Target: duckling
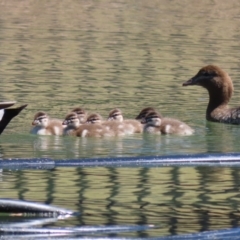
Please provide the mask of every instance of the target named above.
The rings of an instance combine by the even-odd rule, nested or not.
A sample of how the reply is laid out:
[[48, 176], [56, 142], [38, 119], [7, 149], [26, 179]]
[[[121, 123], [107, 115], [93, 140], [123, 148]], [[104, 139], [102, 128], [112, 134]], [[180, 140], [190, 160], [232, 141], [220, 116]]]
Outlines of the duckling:
[[151, 112], [155, 112], [156, 110], [154, 108], [150, 107], [145, 107], [147, 108], [142, 109], [138, 115], [137, 115], [135, 119], [140, 121], [140, 122], [145, 119], [146, 115]]
[[64, 134], [67, 135], [71, 135], [79, 137], [99, 137], [116, 136], [116, 133], [109, 128], [106, 127], [101, 125], [102, 124], [81, 124], [79, 119], [76, 113], [74, 112], [72, 112], [65, 117], [65, 119], [62, 124], [67, 126], [64, 130]]
[[121, 122], [123, 122], [124, 118], [123, 120], [123, 115], [121, 110], [117, 108], [114, 109], [109, 112], [108, 120], [107, 118], [108, 121], [113, 121], [113, 120]]
[[96, 113], [92, 113], [94, 114], [90, 114], [87, 118], [86, 123], [91, 124], [102, 124], [104, 122], [103, 118], [100, 114]]
[[230, 108], [229, 109], [228, 104], [232, 96], [233, 92], [233, 84], [231, 79], [229, 75], [223, 70], [219, 67], [214, 65], [209, 65], [200, 69], [196, 75], [189, 80], [183, 83], [183, 86], [196, 85], [201, 86], [207, 90], [209, 95], [209, 102], [206, 111], [206, 118], [208, 121], [224, 123], [229, 124], [240, 124], [240, 107]]
[[126, 133], [130, 134], [137, 133], [141, 133], [143, 132], [143, 128], [141, 123], [138, 121], [134, 119], [124, 119], [123, 116], [122, 111], [120, 109], [116, 108], [112, 110], [111, 110], [108, 117], [108, 121], [117, 121], [124, 124], [124, 128], [126, 129]]
[[15, 102], [1, 102], [0, 105], [0, 135], [12, 119], [20, 113], [23, 109], [27, 107], [27, 104], [21, 106], [17, 108], [4, 109], [11, 106], [15, 104]]
[[63, 133], [63, 126], [61, 121], [57, 119], [53, 119], [48, 116], [45, 112], [37, 112], [34, 117], [32, 124], [34, 126], [31, 131], [32, 134], [45, 135], [62, 135]]
[[82, 108], [80, 107], [76, 107], [78, 108], [74, 108], [72, 111], [73, 113], [74, 111], [77, 115], [80, 121], [80, 123], [85, 123], [87, 118], [87, 114], [88, 115], [86, 111]]
[[63, 127], [64, 125], [63, 134], [64, 135], [70, 135], [74, 134], [75, 130], [81, 125], [82, 125], [81, 120], [79, 118], [77, 113], [76, 112], [72, 112], [68, 114], [67, 114], [63, 122], [62, 123]]
[[155, 111], [151, 111], [145, 116], [145, 120], [141, 120], [145, 123], [144, 130], [144, 132], [162, 134], [169, 134], [188, 135], [192, 135], [195, 131], [189, 126], [183, 122], [180, 121], [176, 119], [168, 118], [162, 118], [161, 114]]
[[112, 131], [115, 133], [115, 136], [124, 136], [126, 131], [126, 129], [124, 129], [124, 125], [122, 123], [114, 121], [105, 121], [101, 115], [97, 113], [93, 113], [88, 116], [86, 123], [89, 124], [96, 124], [101, 125], [107, 129], [107, 130]]

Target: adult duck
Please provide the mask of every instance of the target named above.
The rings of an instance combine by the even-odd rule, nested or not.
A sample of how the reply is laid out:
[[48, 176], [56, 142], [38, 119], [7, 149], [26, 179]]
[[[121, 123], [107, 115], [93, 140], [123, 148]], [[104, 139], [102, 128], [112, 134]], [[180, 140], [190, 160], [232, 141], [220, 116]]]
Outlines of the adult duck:
[[231, 124], [240, 124], [240, 107], [233, 108], [229, 108], [228, 105], [233, 93], [233, 84], [231, 79], [229, 75], [223, 70], [219, 67], [214, 65], [209, 65], [200, 69], [196, 75], [189, 80], [183, 83], [183, 86], [196, 85], [202, 86], [208, 90], [209, 96], [209, 101], [206, 112], [206, 119], [210, 121]]

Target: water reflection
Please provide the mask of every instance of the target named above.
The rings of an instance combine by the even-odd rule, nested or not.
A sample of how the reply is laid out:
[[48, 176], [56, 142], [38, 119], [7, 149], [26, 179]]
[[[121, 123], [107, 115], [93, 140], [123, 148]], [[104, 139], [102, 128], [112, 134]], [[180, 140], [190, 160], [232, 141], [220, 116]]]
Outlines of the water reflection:
[[23, 135], [2, 135], [0, 139], [0, 152], [2, 159], [15, 158], [41, 158], [64, 159], [94, 158], [99, 157], [121, 157], [134, 156], [175, 155], [201, 153], [238, 152], [238, 137], [240, 133], [240, 130], [238, 126], [232, 126], [224, 124], [206, 123], [205, 128], [205, 134], [202, 134], [204, 128], [198, 129], [196, 127], [196, 133], [192, 136], [159, 135], [143, 134], [135, 134], [130, 136], [120, 137], [90, 138], [81, 138], [69, 136], [59, 136]]
[[9, 197], [34, 201], [39, 201], [81, 212], [77, 218], [67, 220], [59, 223], [61, 227], [66, 224], [71, 226], [82, 225], [105, 225], [112, 224], [116, 225], [127, 224], [153, 224], [162, 227], [152, 230], [148, 233], [144, 232], [142, 236], [154, 236], [195, 232], [235, 227], [239, 226], [238, 201], [239, 184], [240, 180], [239, 168], [217, 167], [179, 167], [145, 168], [129, 168], [97, 167], [95, 168], [59, 168], [49, 171], [30, 171], [26, 170], [9, 172], [4, 170], [2, 176], [4, 180], [1, 185], [2, 197]]

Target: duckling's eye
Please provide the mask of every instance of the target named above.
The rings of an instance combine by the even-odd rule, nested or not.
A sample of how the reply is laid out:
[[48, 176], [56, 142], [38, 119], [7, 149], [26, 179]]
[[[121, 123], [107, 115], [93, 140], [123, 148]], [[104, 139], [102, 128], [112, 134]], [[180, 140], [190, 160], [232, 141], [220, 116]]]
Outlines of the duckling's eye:
[[46, 118], [44, 117], [39, 117], [38, 120], [41, 121]]
[[145, 118], [145, 121], [148, 122], [152, 120], [152, 117], [149, 117]]
[[120, 114], [114, 114], [111, 116], [116, 117]]
[[93, 123], [97, 121], [97, 119], [91, 119], [91, 120], [89, 121]]

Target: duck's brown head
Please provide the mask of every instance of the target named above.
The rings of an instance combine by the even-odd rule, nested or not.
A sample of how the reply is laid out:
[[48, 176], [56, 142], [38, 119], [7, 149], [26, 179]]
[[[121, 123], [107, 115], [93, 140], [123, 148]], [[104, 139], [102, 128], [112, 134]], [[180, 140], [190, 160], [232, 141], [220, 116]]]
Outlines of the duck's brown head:
[[223, 70], [217, 66], [213, 65], [209, 65], [200, 69], [199, 71], [194, 77], [187, 81], [183, 83], [183, 86], [196, 85], [197, 85], [201, 86], [207, 89], [210, 95], [210, 101], [216, 101], [218, 105], [227, 103], [231, 97], [233, 92], [233, 86], [232, 81], [229, 75]]
[[110, 121], [117, 121], [122, 122], [123, 120], [123, 115], [121, 110], [117, 108], [114, 109], [110, 111], [110, 112], [107, 120]]
[[220, 88], [225, 87], [227, 86], [232, 87], [232, 83], [231, 79], [225, 71], [224, 71], [220, 68], [214, 65], [209, 65], [200, 69], [196, 75], [194, 77], [183, 83], [183, 86], [194, 85], [199, 85], [203, 87], [208, 88], [212, 86]]

